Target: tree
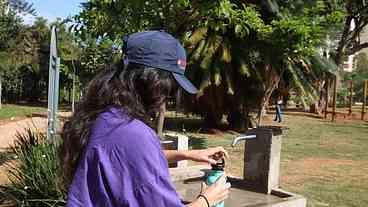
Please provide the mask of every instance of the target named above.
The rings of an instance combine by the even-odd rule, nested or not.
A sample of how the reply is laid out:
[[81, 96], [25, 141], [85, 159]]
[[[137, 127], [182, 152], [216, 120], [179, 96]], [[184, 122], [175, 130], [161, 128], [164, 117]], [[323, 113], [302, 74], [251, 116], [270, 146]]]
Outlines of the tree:
[[[192, 47], [197, 48], [197, 42], [190, 42], [196, 38], [192, 38], [193, 33], [200, 34], [200, 30], [205, 31], [202, 36], [197, 35], [200, 39], [198, 43], [204, 48], [200, 53], [208, 55], [203, 59], [203, 63], [199, 63], [204, 72], [203, 76], [209, 75], [214, 77], [209, 79], [215, 80], [214, 76], [219, 77], [224, 73], [226, 76], [225, 68], [218, 67], [209, 69], [210, 65], [220, 65], [220, 60], [216, 64], [212, 64], [213, 60], [224, 54], [223, 62], [227, 63], [227, 68], [231, 70], [230, 50], [232, 45], [230, 39], [240, 38], [249, 33], [250, 27], [259, 27], [259, 32], [267, 32], [267, 27], [262, 28], [262, 23], [255, 9], [250, 7], [237, 6], [229, 1], [207, 2], [197, 2], [192, 4], [184, 1], [177, 1], [173, 2], [165, 1], [154, 3], [145, 3], [145, 1], [111, 1], [103, 2], [90, 1], [84, 4], [84, 10], [76, 18], [78, 23], [76, 27], [82, 35], [87, 31], [92, 33], [96, 37], [100, 37], [107, 36], [111, 38], [121, 37], [128, 33], [144, 29], [155, 28], [164, 28], [172, 33], [183, 41], [187, 42], [187, 48]], [[218, 108], [222, 108], [216, 100], [209, 111], [205, 113], [207, 122], [211, 125], [217, 123], [223, 112]], [[93, 22], [97, 20], [105, 22], [113, 22], [112, 27], [106, 29], [103, 23], [97, 25]], [[230, 44], [225, 44], [220, 47], [220, 42], [225, 42]], [[233, 78], [230, 75], [226, 77], [229, 81]], [[217, 96], [219, 93], [212, 93], [212, 96]], [[223, 38], [228, 34], [230, 38]], [[205, 82], [199, 84], [206, 86]], [[207, 81], [207, 83], [213, 83], [213, 81]], [[110, 8], [114, 8], [112, 13]], [[121, 24], [122, 21], [127, 24]], [[127, 15], [121, 16], [122, 13]]]
[[[240, 1], [222, 0], [213, 2], [203, 1], [160, 1], [156, 2], [138, 1], [102, 1], [91, 0], [83, 4], [82, 12], [74, 18], [77, 23], [73, 26], [82, 37], [89, 33], [96, 38], [108, 37], [115, 41], [128, 33], [153, 28], [164, 28], [182, 41], [187, 49], [190, 61], [188, 74], [200, 89], [191, 111], [202, 113], [208, 126], [217, 126], [223, 114], [227, 114], [230, 125], [238, 125], [247, 122], [240, 120], [256, 107], [261, 121], [261, 113], [266, 107], [273, 92], [278, 86], [284, 75], [289, 73], [293, 74], [294, 81], [303, 79], [309, 73], [299, 73], [296, 69], [304, 71], [305, 67], [296, 67], [307, 57], [313, 56], [316, 46], [321, 45], [326, 35], [322, 28], [328, 28], [329, 24], [338, 22], [340, 13], [330, 9], [324, 1], [310, 1], [287, 4], [283, 1]], [[296, 86], [304, 86], [306, 81], [300, 82]]]
[[4, 0], [0, 0], [0, 51], [1, 55], [0, 60], [0, 107], [1, 109], [2, 97], [3, 83], [2, 79], [5, 71], [9, 71], [10, 63], [7, 59], [6, 50], [8, 50], [12, 43], [15, 43], [11, 40], [13, 40], [18, 33], [21, 26], [21, 18], [17, 15], [20, 13], [26, 13], [30, 14], [35, 15], [35, 11], [32, 4], [30, 4], [23, 0], [12, 0], [8, 1]]
[[35, 15], [37, 14], [35, 9], [33, 7], [33, 3], [30, 3], [24, 0], [10, 0], [6, 1], [4, 2], [7, 3], [11, 10], [15, 11], [19, 13], [25, 13], [33, 15]]
[[33, 8], [33, 4], [31, 4], [23, 0], [0, 0], [0, 50], [4, 50], [8, 47], [7, 43], [16, 36], [16, 35], [19, 31], [21, 24], [22, 18], [18, 15], [21, 14], [27, 14], [36, 15], [35, 9]]
[[68, 31], [65, 24], [59, 22], [59, 20], [53, 24], [57, 24], [58, 31], [57, 35], [58, 39], [58, 48], [60, 57], [62, 60], [61, 65], [60, 84], [60, 88], [63, 92], [60, 97], [62, 101], [68, 99], [69, 103], [72, 102], [72, 111], [74, 112], [76, 92], [79, 85], [79, 79], [77, 75], [77, 68], [79, 65], [82, 53], [82, 49], [76, 37], [72, 32]]
[[94, 38], [89, 37], [81, 44], [82, 51], [80, 59], [79, 68], [79, 74], [82, 85], [86, 85], [97, 73], [107, 65], [111, 65], [115, 63], [119, 60], [120, 55], [118, 51], [115, 47], [115, 43], [107, 38], [102, 38], [98, 40]]
[[[332, 23], [331, 16], [336, 14], [321, 16], [317, 22], [314, 18], [319, 9], [313, 7], [308, 10], [301, 12], [304, 15], [279, 18], [277, 14], [280, 10], [287, 10], [284, 8], [274, 9], [276, 3], [271, 6], [266, 8], [262, 7], [261, 14], [264, 15], [259, 17], [257, 23], [249, 21], [247, 23], [252, 26], [257, 25], [256, 27], [250, 27], [249, 35], [238, 39], [229, 40], [232, 35], [228, 33], [217, 33], [217, 39], [219, 43], [212, 41], [214, 46], [205, 43], [206, 38], [211, 40], [208, 35], [208, 30], [201, 29], [207, 32], [200, 38], [197, 37], [200, 32], [192, 36], [203, 41], [197, 46], [189, 46], [187, 51], [191, 52], [191, 48], [197, 49], [203, 53], [195, 53], [191, 58], [200, 60], [192, 65], [200, 65], [204, 71], [212, 74], [200, 75], [196, 74], [197, 77], [204, 77], [202, 83], [198, 84], [201, 88], [208, 88], [204, 102], [208, 104], [199, 109], [213, 109], [205, 112], [211, 119], [220, 120], [224, 109], [223, 105], [229, 109], [228, 114], [228, 120], [230, 123], [240, 121], [239, 119], [233, 119], [233, 117], [241, 117], [239, 112], [243, 111], [243, 117], [252, 107], [259, 106], [259, 111], [258, 116], [260, 125], [261, 113], [266, 107], [273, 92], [279, 85], [280, 81], [285, 82], [292, 81], [293, 86], [297, 88], [301, 95], [313, 100], [317, 98], [314, 81], [318, 81], [313, 73], [314, 67], [305, 67], [306, 58], [307, 59], [315, 54], [314, 50], [316, 46], [320, 44], [325, 35], [321, 28], [328, 23]], [[230, 64], [226, 67], [226, 61], [221, 61], [224, 56], [228, 59]], [[212, 48], [220, 48], [220, 52], [216, 54]], [[249, 87], [254, 89], [252, 92], [243, 89]], [[242, 100], [242, 97], [246, 97], [254, 101]], [[222, 48], [226, 48], [229, 52], [221, 52]], [[251, 15], [251, 17], [259, 16], [256, 12]], [[287, 75], [292, 78], [284, 79]], [[208, 50], [202, 48], [210, 46]], [[210, 68], [219, 68], [217, 71]], [[228, 26], [226, 31], [231, 31]], [[221, 84], [221, 79], [226, 82]], [[236, 69], [231, 73], [231, 69]], [[226, 95], [227, 91], [231, 93]]]
[[47, 87], [48, 75], [49, 47], [49, 28], [46, 20], [38, 16], [32, 26], [24, 26], [22, 30], [15, 39], [15, 46], [10, 49], [10, 58], [16, 67], [22, 72], [23, 76], [23, 87], [22, 89], [24, 94], [27, 94], [27, 97], [22, 97], [34, 102], [39, 100], [42, 97], [46, 97], [46, 93], [43, 89]]
[[368, 23], [368, 5], [365, 0], [347, 0], [345, 1], [338, 1], [344, 8], [340, 8], [344, 13], [344, 23], [340, 38], [337, 47], [336, 51], [335, 60], [336, 64], [341, 65], [343, 57], [354, 54], [363, 49], [368, 47], [368, 42], [362, 42], [360, 37], [364, 31], [364, 30]]

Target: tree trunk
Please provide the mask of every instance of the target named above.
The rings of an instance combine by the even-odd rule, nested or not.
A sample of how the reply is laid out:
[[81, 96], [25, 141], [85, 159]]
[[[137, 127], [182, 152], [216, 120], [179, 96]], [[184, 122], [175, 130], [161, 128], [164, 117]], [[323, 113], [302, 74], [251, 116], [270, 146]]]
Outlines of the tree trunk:
[[260, 106], [258, 113], [258, 120], [257, 127], [261, 126], [262, 122], [262, 118], [265, 114], [266, 108], [268, 105], [268, 103], [273, 91], [275, 90], [278, 83], [279, 82], [275, 83], [268, 88], [266, 90], [263, 97], [262, 98]]
[[157, 123], [157, 133], [160, 138], [164, 137], [163, 136], [163, 131], [164, 121], [165, 115], [166, 105], [164, 101], [160, 107], [159, 117]]
[[326, 102], [325, 97], [326, 97], [325, 94], [326, 93], [325, 89], [326, 81], [320, 81], [322, 82], [318, 84], [319, 98], [316, 102], [311, 104], [310, 109], [310, 113], [315, 113], [319, 115], [322, 115], [323, 110], [325, 107]]
[[366, 113], [365, 109], [367, 104], [366, 100], [368, 91], [367, 92], [368, 88], [368, 80], [366, 80], [364, 81], [363, 96], [363, 100], [362, 109], [361, 116], [361, 120], [364, 120], [365, 114]]
[[209, 112], [207, 112], [204, 118], [205, 127], [208, 128], [219, 128], [221, 122], [222, 116], [217, 113]]
[[249, 114], [250, 112], [248, 108], [244, 106], [243, 107], [243, 112], [245, 119], [245, 126], [244, 126], [247, 131], [250, 128], [254, 128], [255, 124], [253, 122], [252, 118]]
[[247, 128], [245, 128], [246, 122], [246, 118], [242, 112], [237, 108], [234, 110], [230, 111], [228, 115], [227, 120], [229, 123], [230, 128], [239, 131], [243, 131]]
[[350, 80], [350, 88], [349, 93], [350, 91], [349, 96], [349, 115], [352, 115], [353, 98], [353, 80]]
[[75, 75], [76, 71], [75, 67], [74, 62], [72, 59], [73, 73], [73, 79], [72, 94], [72, 111], [74, 114], [75, 108], [75, 79], [76, 73]]
[[0, 110], [2, 107], [2, 77], [0, 74]]
[[333, 81], [334, 81], [333, 84], [334, 84], [333, 87], [333, 107], [332, 118], [332, 122], [334, 122], [336, 118], [336, 107], [337, 91], [337, 77], [335, 77]]
[[71, 103], [71, 98], [72, 88], [68, 87], [66, 89], [68, 94], [67, 103]]
[[224, 114], [222, 110], [223, 106], [216, 90], [215, 81], [213, 77], [211, 77], [211, 85], [208, 89], [207, 100], [208, 98], [208, 104], [205, 109], [203, 109], [205, 112], [204, 123], [206, 128], [218, 128], [220, 127], [223, 114]]
[[338, 45], [336, 52], [335, 61], [336, 65], [338, 66], [342, 63], [342, 59], [344, 54], [344, 49], [346, 45], [346, 41], [347, 41], [350, 29], [351, 21], [352, 21], [352, 17], [350, 16], [348, 16], [345, 21], [344, 29], [339, 42]]
[[230, 112], [229, 112], [227, 120], [228, 120], [230, 128], [237, 131], [242, 132], [246, 132], [249, 128], [253, 128], [252, 119], [251, 121], [251, 116], [249, 116], [250, 111], [249, 110], [244, 103], [240, 106], [235, 108], [239, 110], [234, 110]]
[[264, 71], [266, 79], [264, 86], [265, 91], [263, 96], [261, 99], [260, 105], [257, 117], [258, 118], [257, 127], [261, 126], [262, 122], [262, 118], [266, 109], [267, 106], [270, 98], [273, 92], [277, 87], [281, 79], [282, 74], [284, 70], [283, 68], [279, 75], [277, 72], [278, 71], [273, 70], [271, 65], [267, 64], [266, 66], [265, 64], [265, 69]]
[[329, 102], [329, 84], [330, 82], [327, 78], [325, 85], [325, 99], [324, 114], [324, 119], [327, 119], [328, 110]]

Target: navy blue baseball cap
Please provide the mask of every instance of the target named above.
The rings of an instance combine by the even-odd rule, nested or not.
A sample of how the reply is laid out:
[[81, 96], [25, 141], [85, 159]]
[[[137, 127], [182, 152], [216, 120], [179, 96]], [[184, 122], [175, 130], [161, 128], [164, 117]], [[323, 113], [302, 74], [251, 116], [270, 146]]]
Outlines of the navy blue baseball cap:
[[197, 93], [197, 89], [185, 76], [185, 71], [187, 62], [186, 59], [186, 54], [185, 50], [178, 40], [169, 34], [163, 31], [147, 31], [143, 32], [134, 33], [124, 37], [123, 42], [124, 64], [134, 63], [157, 69], [165, 70], [171, 72], [176, 80], [182, 88], [189, 93], [193, 94]]

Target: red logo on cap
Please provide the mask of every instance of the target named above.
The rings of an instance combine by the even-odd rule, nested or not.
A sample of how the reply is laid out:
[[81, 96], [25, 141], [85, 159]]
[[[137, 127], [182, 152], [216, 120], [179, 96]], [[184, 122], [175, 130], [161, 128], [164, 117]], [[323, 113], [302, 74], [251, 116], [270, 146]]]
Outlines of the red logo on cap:
[[177, 61], [177, 65], [182, 69], [185, 70], [186, 66], [186, 64], [187, 64], [185, 60], [178, 59], [180, 60]]

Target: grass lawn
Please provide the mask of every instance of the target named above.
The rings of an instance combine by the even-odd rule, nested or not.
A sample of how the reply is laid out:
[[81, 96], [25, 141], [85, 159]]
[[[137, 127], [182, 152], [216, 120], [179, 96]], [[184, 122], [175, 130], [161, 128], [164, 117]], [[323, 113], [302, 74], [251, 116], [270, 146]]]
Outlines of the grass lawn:
[[32, 113], [39, 112], [46, 112], [46, 109], [41, 107], [28, 106], [9, 104], [3, 104], [1, 109], [0, 110], [0, 120], [3, 119], [8, 119], [12, 117], [25, 117], [31, 115]]
[[[284, 132], [281, 160], [281, 187], [286, 190], [300, 194], [307, 198], [309, 207], [330, 206], [336, 207], [357, 206], [368, 206], [368, 123], [359, 122], [333, 123], [320, 119], [307, 116], [301, 116], [301, 114], [286, 115], [284, 123], [289, 129]], [[234, 175], [238, 176], [242, 176], [243, 160], [243, 143], [234, 148], [230, 147], [232, 139], [238, 135], [234, 132], [219, 132], [215, 134], [201, 133], [200, 120], [181, 117], [181, 121], [177, 121], [173, 126], [180, 130], [186, 126], [191, 126], [186, 131], [195, 147], [212, 146], [222, 145], [229, 151], [230, 159], [227, 164], [227, 171]]]
[[290, 130], [285, 133], [283, 142], [282, 161], [281, 166], [282, 172], [281, 185], [285, 189], [305, 195], [308, 199], [309, 206], [332, 206], [336, 207], [351, 206], [368, 206], [368, 164], [368, 123], [359, 122], [333, 123], [313, 118], [290, 116], [287, 119], [287, 124]]

